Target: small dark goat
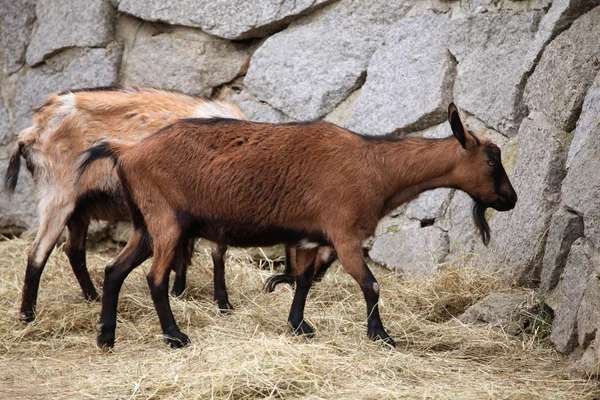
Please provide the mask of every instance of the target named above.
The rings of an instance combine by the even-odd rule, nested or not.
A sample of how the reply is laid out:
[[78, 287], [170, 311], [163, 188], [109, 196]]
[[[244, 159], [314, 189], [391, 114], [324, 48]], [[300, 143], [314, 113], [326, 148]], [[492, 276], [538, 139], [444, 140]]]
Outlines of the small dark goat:
[[114, 142], [103, 143], [87, 151], [80, 168], [84, 170], [97, 159], [111, 158], [116, 162], [117, 170], [127, 196], [134, 226], [134, 235], [107, 271], [100, 323], [99, 347], [114, 346], [118, 293], [123, 281], [138, 262], [146, 233], [153, 237], [154, 259], [147, 279], [163, 332], [172, 347], [186, 345], [190, 340], [177, 326], [170, 307], [168, 295], [169, 272], [181, 253], [181, 247], [192, 237], [203, 237], [218, 244], [236, 246], [267, 246], [281, 243], [296, 247], [296, 261], [291, 271], [296, 287], [288, 322], [295, 333], [312, 335], [314, 331], [304, 320], [304, 309], [307, 295], [313, 281], [315, 260], [321, 246], [333, 246], [344, 268], [361, 286], [367, 305], [368, 337], [395, 344], [382, 325], [378, 309], [379, 285], [363, 259], [362, 246], [364, 239], [373, 234], [380, 219], [396, 208], [424, 191], [440, 187], [449, 187], [463, 190], [475, 200], [474, 217], [484, 242], [489, 241], [489, 229], [484, 214], [486, 206], [502, 211], [513, 209], [518, 199], [501, 163], [500, 149], [489, 140], [478, 137], [467, 129], [453, 103], [449, 108], [449, 119], [455, 138], [435, 140], [387, 137], [365, 137], [324, 122], [280, 124], [263, 124], [226, 119], [185, 119], [165, 128], [135, 146]]
[[[34, 125], [21, 132], [6, 172], [4, 185], [7, 191], [13, 192], [16, 187], [22, 156], [34, 180], [39, 204], [40, 225], [33, 245], [29, 252], [19, 318], [28, 322], [34, 319], [40, 278], [47, 260], [65, 226], [69, 229], [65, 250], [86, 299], [96, 301], [99, 297], [87, 270], [85, 251], [88, 227], [91, 219], [113, 221], [129, 219], [129, 213], [118, 178], [111, 163], [106, 162], [95, 165], [78, 178], [79, 155], [93, 145], [108, 140], [118, 140], [123, 143], [134, 145], [158, 130], [182, 118], [190, 117], [203, 118], [221, 117], [247, 119], [235, 104], [198, 98], [179, 93], [140, 87], [86, 89], [51, 95], [41, 107], [33, 112]], [[224, 250], [218, 246], [211, 246], [215, 266], [215, 296], [220, 308], [229, 308], [222, 267]], [[192, 257], [193, 240], [182, 248], [180, 263], [175, 269], [176, 275], [173, 293], [179, 295], [185, 288], [185, 270]], [[145, 254], [151, 255], [151, 248], [147, 242]]]

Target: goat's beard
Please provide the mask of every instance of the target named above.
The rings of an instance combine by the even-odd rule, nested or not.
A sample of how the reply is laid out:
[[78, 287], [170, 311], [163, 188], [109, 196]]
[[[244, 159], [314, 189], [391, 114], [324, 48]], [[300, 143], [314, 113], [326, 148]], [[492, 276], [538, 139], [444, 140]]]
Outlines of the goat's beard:
[[473, 218], [476, 226], [480, 234], [483, 243], [486, 247], [488, 245], [490, 238], [490, 228], [485, 216], [485, 212], [487, 208], [484, 204], [476, 200], [473, 209]]

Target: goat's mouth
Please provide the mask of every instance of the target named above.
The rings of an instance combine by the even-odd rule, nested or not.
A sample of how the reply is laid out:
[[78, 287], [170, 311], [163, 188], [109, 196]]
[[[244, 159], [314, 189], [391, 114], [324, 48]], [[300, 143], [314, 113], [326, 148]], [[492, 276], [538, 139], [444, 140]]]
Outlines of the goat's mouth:
[[476, 200], [473, 207], [473, 218], [476, 226], [480, 234], [483, 243], [486, 247], [490, 240], [491, 235], [490, 232], [490, 228], [485, 216], [485, 212], [487, 208], [487, 206], [481, 202]]
[[500, 195], [500, 197], [492, 202], [489, 206], [493, 208], [498, 211], [507, 211], [512, 210], [515, 206], [517, 201], [516, 194], [512, 194], [508, 195]]

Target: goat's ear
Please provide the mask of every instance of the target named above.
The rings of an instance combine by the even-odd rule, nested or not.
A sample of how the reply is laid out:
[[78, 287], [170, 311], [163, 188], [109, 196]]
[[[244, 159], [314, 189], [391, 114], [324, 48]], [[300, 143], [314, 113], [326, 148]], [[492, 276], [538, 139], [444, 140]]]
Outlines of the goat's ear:
[[475, 138], [469, 133], [467, 128], [460, 115], [456, 106], [454, 103], [450, 103], [448, 110], [448, 120], [451, 126], [453, 133], [464, 149], [467, 149], [477, 145]]

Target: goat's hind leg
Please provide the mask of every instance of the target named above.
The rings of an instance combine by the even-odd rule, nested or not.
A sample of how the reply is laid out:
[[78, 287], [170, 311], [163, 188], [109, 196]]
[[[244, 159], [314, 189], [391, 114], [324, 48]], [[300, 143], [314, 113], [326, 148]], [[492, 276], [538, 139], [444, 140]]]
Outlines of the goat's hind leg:
[[86, 239], [89, 223], [90, 221], [75, 217], [71, 217], [67, 223], [68, 233], [68, 238], [65, 247], [65, 251], [69, 260], [74, 273], [80, 285], [84, 298], [88, 301], [99, 301], [100, 298], [90, 277], [86, 264]]
[[305, 335], [309, 337], [314, 336], [314, 329], [304, 319], [304, 311], [307, 297], [313, 281], [315, 259], [319, 248], [311, 249], [296, 249], [295, 269], [293, 273], [296, 277], [296, 288], [288, 319], [288, 323], [292, 329], [294, 334], [299, 335]]
[[177, 259], [176, 264], [174, 269], [175, 275], [175, 279], [171, 291], [171, 295], [176, 297], [180, 297], [183, 293], [186, 287], [187, 268], [191, 263], [194, 251], [194, 239], [190, 239], [186, 242], [182, 243], [181, 254]]
[[34, 320], [36, 315], [35, 311], [40, 281], [41, 276], [47, 261], [66, 224], [68, 218], [73, 208], [71, 204], [63, 205], [57, 205], [48, 201], [45, 208], [41, 209], [40, 215], [41, 221], [35, 240], [28, 254], [28, 259], [22, 294], [22, 300], [19, 315], [20, 320], [26, 322], [30, 322]]
[[211, 243], [211, 253], [214, 269], [214, 299], [218, 307], [221, 312], [227, 312], [233, 310], [233, 307], [229, 301], [228, 296], [225, 279], [225, 272], [224, 257], [227, 250], [227, 246], [220, 245], [216, 243]]

